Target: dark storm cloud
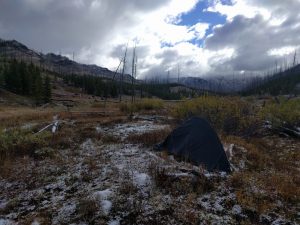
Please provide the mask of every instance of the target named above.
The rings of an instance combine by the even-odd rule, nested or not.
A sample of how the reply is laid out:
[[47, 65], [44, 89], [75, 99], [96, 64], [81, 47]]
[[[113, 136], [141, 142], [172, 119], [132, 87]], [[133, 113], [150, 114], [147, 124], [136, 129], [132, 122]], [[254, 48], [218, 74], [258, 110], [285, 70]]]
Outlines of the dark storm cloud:
[[[132, 40], [138, 36], [144, 37], [145, 42], [138, 43], [137, 51], [138, 57], [138, 69], [146, 75], [165, 74], [167, 70], [176, 71], [179, 62], [182, 71], [189, 75], [218, 74], [232, 74], [232, 71], [264, 71], [273, 66], [276, 60], [280, 65], [287, 56], [269, 55], [270, 50], [291, 46], [300, 46], [300, 0], [236, 0], [251, 6], [260, 7], [268, 11], [273, 19], [283, 20], [282, 24], [274, 26], [264, 15], [260, 15], [259, 10], [254, 18], [246, 18], [241, 11], [233, 15], [240, 15], [228, 20], [225, 24], [215, 27], [212, 34], [204, 40], [204, 47], [200, 47], [195, 43], [189, 43], [188, 33], [193, 24], [185, 29], [180, 29], [176, 24], [156, 26], [156, 15], [148, 18], [147, 23], [141, 25], [141, 19], [150, 12], [155, 12], [171, 2], [182, 8], [186, 2], [171, 0], [0, 0], [0, 38], [9, 39], [15, 39], [37, 50], [66, 53], [71, 55], [73, 51], [85, 56], [78, 60], [88, 63], [98, 63], [102, 66], [110, 67], [104, 63], [110, 63], [111, 70], [118, 65], [118, 59], [123, 58], [126, 42], [129, 41], [128, 60], [132, 58]], [[223, 49], [234, 49], [234, 55], [219, 56]], [[163, 42], [169, 41], [175, 37], [176, 43], [171, 46], [164, 46]], [[221, 1], [229, 7], [234, 7], [234, 1]], [[168, 12], [163, 12], [159, 20], [168, 16]], [[172, 16], [180, 17], [180, 13]], [[167, 29], [167, 34], [161, 34]]]
[[153, 10], [170, 1], [168, 0], [145, 0], [143, 1], [135, 0], [49, 0], [3, 0], [0, 4], [0, 36], [7, 39], [17, 39], [34, 48], [39, 49], [56, 52], [60, 50], [71, 51], [77, 51], [84, 47], [95, 47], [94, 44], [109, 40], [118, 31], [126, 28], [137, 22], [136, 14], [143, 13]]

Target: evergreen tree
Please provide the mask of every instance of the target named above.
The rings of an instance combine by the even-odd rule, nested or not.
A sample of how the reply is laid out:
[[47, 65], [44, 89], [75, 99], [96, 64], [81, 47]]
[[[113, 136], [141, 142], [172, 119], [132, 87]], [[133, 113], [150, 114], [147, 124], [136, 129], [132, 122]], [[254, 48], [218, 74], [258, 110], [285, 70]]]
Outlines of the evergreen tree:
[[49, 103], [51, 100], [51, 81], [49, 76], [47, 75], [45, 78], [44, 82], [43, 91], [43, 97], [44, 103]]
[[0, 69], [0, 88], [3, 88], [5, 83], [4, 80], [4, 67], [1, 66]]
[[33, 92], [34, 94], [33, 96], [35, 100], [36, 105], [41, 104], [43, 98], [42, 94], [43, 94], [42, 88], [43, 84], [40, 72], [38, 68], [35, 68], [35, 70], [34, 74], [35, 80], [33, 81], [34, 83], [34, 88]]
[[27, 67], [25, 63], [23, 62], [17, 64], [18, 68], [17, 72], [20, 80], [21, 86], [20, 94], [25, 95], [29, 95], [29, 91], [30, 79], [29, 75], [30, 75], [27, 71]]
[[118, 96], [118, 92], [117, 87], [114, 83], [111, 83], [110, 93], [111, 97], [116, 98]]
[[28, 95], [30, 96], [34, 96], [35, 91], [36, 87], [35, 78], [36, 80], [36, 72], [35, 67], [32, 62], [28, 67], [27, 65], [27, 74], [29, 78]]

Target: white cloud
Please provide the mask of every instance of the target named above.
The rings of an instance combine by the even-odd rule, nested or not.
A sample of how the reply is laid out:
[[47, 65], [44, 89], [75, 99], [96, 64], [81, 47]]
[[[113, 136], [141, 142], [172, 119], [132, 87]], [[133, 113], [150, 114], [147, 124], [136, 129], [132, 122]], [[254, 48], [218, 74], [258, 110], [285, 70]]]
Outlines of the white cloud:
[[210, 24], [206, 23], [198, 23], [194, 25], [190, 28], [190, 31], [194, 31], [195, 33], [196, 39], [203, 39], [205, 37], [207, 29], [209, 28]]
[[266, 19], [270, 19], [271, 15], [270, 11], [264, 8], [251, 5], [247, 0], [235, 0], [233, 1], [233, 5], [229, 5], [223, 4], [221, 0], [216, 0], [214, 1], [213, 1], [210, 7], [206, 9], [206, 11], [211, 12], [217, 12], [221, 14], [226, 16], [228, 20], [232, 20], [235, 16], [240, 15], [242, 15], [248, 18], [252, 18], [259, 14], [263, 16]]
[[285, 46], [287, 47], [276, 48], [269, 50], [268, 53], [270, 56], [282, 56], [289, 55], [293, 53], [297, 50], [298, 47], [296, 46]]
[[[118, 66], [120, 59], [124, 53], [126, 43], [129, 43], [128, 57], [131, 57], [133, 44], [137, 40], [138, 68], [138, 75], [142, 77], [160, 74], [165, 74], [167, 70], [176, 71], [179, 63], [182, 73], [191, 76], [201, 76], [207, 74], [231, 73], [233, 71], [261, 71], [265, 70], [286, 54], [291, 54], [291, 48], [297, 47], [300, 42], [300, 18], [299, 14], [300, 6], [300, 0], [232, 0], [233, 4], [226, 4], [220, 0], [210, 0], [210, 6], [206, 11], [219, 13], [226, 16], [227, 20], [225, 24], [214, 26], [212, 34], [206, 34], [211, 24], [198, 22], [189, 26], [180, 24], [181, 16], [192, 10], [200, 0], [75, 0], [5, 0], [0, 9], [0, 37], [18, 40], [33, 48], [45, 51], [56, 52], [60, 51], [65, 55], [71, 55], [75, 51], [75, 59], [85, 63], [94, 63], [114, 70]], [[199, 46], [197, 41], [204, 42], [204, 46]]]

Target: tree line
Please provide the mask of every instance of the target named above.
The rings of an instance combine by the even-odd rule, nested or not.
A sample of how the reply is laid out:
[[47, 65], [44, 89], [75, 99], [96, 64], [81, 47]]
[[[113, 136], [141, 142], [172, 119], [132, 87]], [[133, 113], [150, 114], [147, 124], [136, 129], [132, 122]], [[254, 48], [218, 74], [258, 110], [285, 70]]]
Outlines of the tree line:
[[0, 66], [0, 87], [12, 92], [16, 94], [27, 96], [33, 99], [37, 105], [50, 102], [51, 100], [51, 81], [49, 76], [47, 75], [43, 77], [39, 68], [32, 63], [28, 64], [24, 62], [20, 62], [15, 59], [11, 61], [4, 61]]
[[295, 94], [299, 93], [299, 90], [297, 90], [297, 86], [300, 82], [300, 65], [287, 69], [286, 71], [280, 72], [271, 76], [253, 80], [248, 89], [243, 93], [244, 95], [259, 94], [270, 94], [274, 96], [282, 94]]
[[111, 97], [116, 98], [118, 95], [118, 88], [116, 82], [115, 82], [108, 80], [104, 80], [103, 78], [95, 76], [89, 75], [78, 75], [73, 74], [69, 75], [63, 75], [62, 78], [66, 84], [79, 88], [80, 88], [87, 94], [103, 97]]

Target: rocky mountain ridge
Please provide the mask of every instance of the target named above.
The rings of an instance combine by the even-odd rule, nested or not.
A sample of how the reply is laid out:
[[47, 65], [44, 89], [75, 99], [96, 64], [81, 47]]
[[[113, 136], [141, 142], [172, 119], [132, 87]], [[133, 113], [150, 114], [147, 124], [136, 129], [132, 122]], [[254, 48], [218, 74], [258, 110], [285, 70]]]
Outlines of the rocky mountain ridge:
[[[28, 47], [21, 43], [15, 40], [6, 40], [0, 39], [0, 57], [4, 58], [21, 60], [29, 63], [31, 62], [41, 67], [42, 68], [54, 73], [63, 74], [88, 75], [99, 76], [108, 79], [121, 80], [121, 74], [110, 70], [106, 68], [95, 65], [82, 64], [75, 61], [69, 59], [68, 57], [51, 53], [44, 54], [28, 48]], [[126, 73], [123, 78], [125, 82], [131, 82], [132, 76]]]

